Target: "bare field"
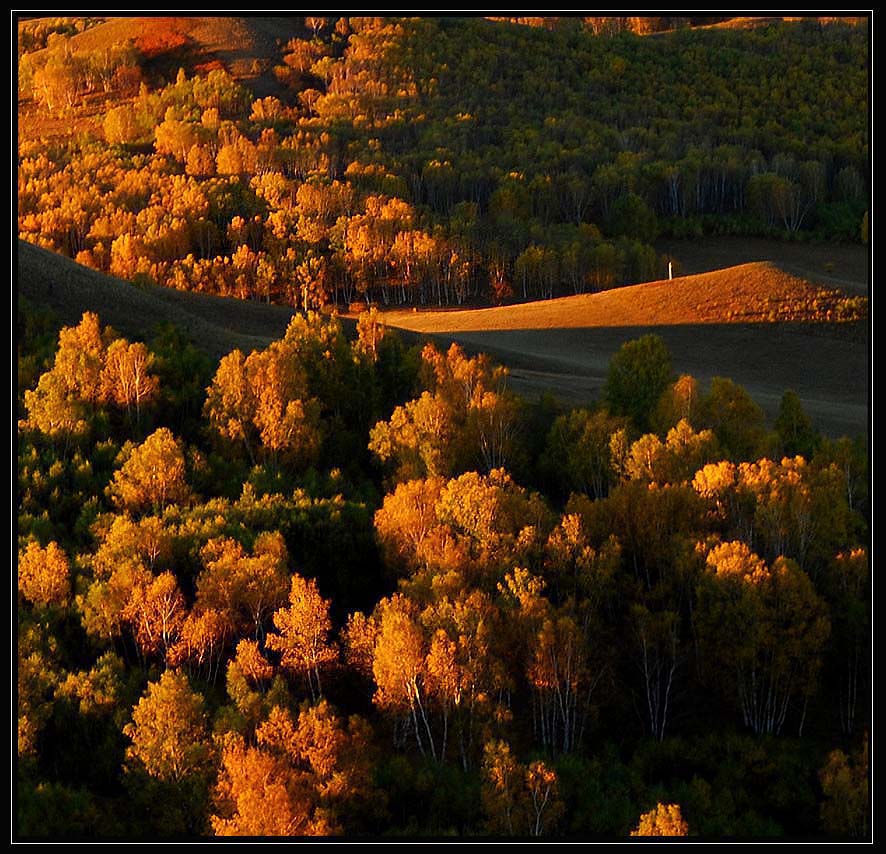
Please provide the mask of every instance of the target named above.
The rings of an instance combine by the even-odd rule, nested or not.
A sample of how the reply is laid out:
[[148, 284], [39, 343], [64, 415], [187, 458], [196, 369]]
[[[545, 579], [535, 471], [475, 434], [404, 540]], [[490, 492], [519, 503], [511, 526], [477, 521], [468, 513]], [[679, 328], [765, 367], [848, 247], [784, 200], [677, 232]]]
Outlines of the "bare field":
[[866, 320], [845, 324], [796, 322], [762, 322], [751, 312], [724, 323], [721, 308], [766, 298], [775, 301], [800, 293], [805, 283], [765, 265], [751, 265], [704, 275], [540, 303], [476, 310], [429, 312], [387, 312], [388, 325], [432, 338], [442, 344], [455, 340], [471, 352], [485, 351], [510, 367], [512, 387], [530, 400], [548, 392], [571, 405], [587, 404], [597, 399], [604, 383], [610, 357], [624, 342], [653, 331], [662, 337], [671, 352], [676, 372], [692, 374], [705, 385], [715, 376], [729, 377], [745, 387], [772, 420], [785, 390], [795, 390], [818, 428], [829, 435], [862, 434], [869, 428], [869, 338]]

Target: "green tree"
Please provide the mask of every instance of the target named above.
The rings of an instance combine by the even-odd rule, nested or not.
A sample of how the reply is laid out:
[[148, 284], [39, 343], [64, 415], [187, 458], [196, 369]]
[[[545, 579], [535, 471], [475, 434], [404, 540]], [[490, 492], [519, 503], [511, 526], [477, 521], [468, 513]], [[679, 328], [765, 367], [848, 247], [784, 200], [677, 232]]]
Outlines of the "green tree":
[[866, 732], [862, 747], [855, 756], [850, 757], [840, 749], [829, 754], [827, 761], [818, 774], [824, 795], [824, 800], [821, 805], [821, 821], [827, 835], [865, 838], [869, 833], [871, 802], [869, 792], [869, 758], [868, 737]]
[[749, 460], [757, 458], [767, 451], [769, 439], [765, 429], [766, 419], [762, 409], [750, 396], [745, 389], [730, 379], [721, 377], [713, 377], [709, 392], [704, 398], [702, 404], [702, 426], [713, 429], [724, 451], [734, 460]]
[[664, 391], [673, 380], [673, 373], [670, 354], [661, 338], [653, 333], [624, 343], [610, 361], [603, 395], [613, 414], [629, 416], [637, 428], [643, 431], [649, 430], [653, 409]]
[[816, 449], [818, 442], [818, 436], [797, 394], [790, 390], [786, 390], [782, 397], [778, 414], [775, 421], [774, 427], [780, 439], [783, 454], [791, 457], [799, 455], [803, 456], [807, 459], [811, 459]]

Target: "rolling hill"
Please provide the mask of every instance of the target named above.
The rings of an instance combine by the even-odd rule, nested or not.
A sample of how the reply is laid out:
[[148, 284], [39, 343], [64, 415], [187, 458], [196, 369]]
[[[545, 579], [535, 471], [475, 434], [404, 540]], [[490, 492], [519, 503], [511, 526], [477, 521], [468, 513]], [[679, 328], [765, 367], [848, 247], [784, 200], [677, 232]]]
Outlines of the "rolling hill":
[[282, 336], [293, 313], [291, 308], [186, 292], [155, 286], [138, 287], [129, 282], [107, 276], [77, 264], [69, 259], [20, 240], [17, 249], [17, 292], [32, 303], [50, 308], [64, 325], [76, 324], [84, 311], [92, 311], [98, 314], [104, 324], [109, 324], [125, 336], [141, 340], [151, 336], [155, 325], [170, 321], [193, 339], [194, 343], [217, 359], [236, 347], [248, 352]]
[[[512, 388], [532, 400], [547, 391], [569, 405], [585, 405], [599, 397], [610, 357], [624, 342], [651, 331], [661, 336], [671, 351], [675, 368], [708, 383], [713, 376], [728, 376], [744, 386], [772, 419], [785, 389], [795, 390], [818, 428], [829, 435], [864, 434], [870, 424], [869, 339], [865, 320], [841, 324], [809, 321], [807, 315], [772, 323], [762, 314], [780, 306], [811, 305], [822, 290], [769, 264], [755, 263], [666, 282], [655, 282], [599, 293], [506, 307], [450, 311], [388, 311], [385, 319], [411, 343], [429, 337], [443, 346], [455, 340], [471, 352], [485, 351], [510, 367]], [[18, 293], [33, 302], [51, 308], [65, 325], [76, 323], [84, 310], [93, 311], [127, 337], [145, 338], [159, 322], [171, 321], [216, 359], [236, 347], [248, 352], [282, 336], [294, 310], [289, 308], [152, 287], [140, 287], [98, 273], [20, 240], [18, 247]]]
[[256, 95], [262, 97], [280, 89], [270, 68], [281, 61], [281, 47], [292, 37], [304, 34], [304, 18], [299, 16], [255, 17], [135, 17], [113, 17], [69, 39], [73, 51], [93, 51], [131, 40], [157, 70], [174, 74], [179, 65], [189, 68], [223, 66], [236, 78], [248, 85]]
[[826, 291], [783, 271], [771, 263], [754, 263], [663, 282], [655, 282], [599, 293], [505, 307], [474, 310], [387, 313], [388, 325], [443, 340], [455, 340], [471, 352], [486, 351], [511, 368], [512, 387], [531, 400], [547, 392], [572, 405], [586, 404], [600, 396], [610, 357], [624, 342], [650, 332], [660, 335], [672, 354], [675, 369], [708, 384], [713, 376], [727, 376], [742, 385], [773, 419], [785, 389], [795, 390], [818, 428], [829, 435], [863, 434], [869, 426], [869, 338], [865, 319], [844, 323], [809, 321], [826, 300], [840, 299], [839, 292]]

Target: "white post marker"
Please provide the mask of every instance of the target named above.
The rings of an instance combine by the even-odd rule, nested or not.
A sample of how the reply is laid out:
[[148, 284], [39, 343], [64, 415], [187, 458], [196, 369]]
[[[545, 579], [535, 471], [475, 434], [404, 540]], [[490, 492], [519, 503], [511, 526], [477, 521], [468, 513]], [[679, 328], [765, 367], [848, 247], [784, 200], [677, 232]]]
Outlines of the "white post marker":
[[673, 276], [672, 275], [672, 263], [670, 260], [668, 263], [668, 272], [669, 280], [672, 280]]

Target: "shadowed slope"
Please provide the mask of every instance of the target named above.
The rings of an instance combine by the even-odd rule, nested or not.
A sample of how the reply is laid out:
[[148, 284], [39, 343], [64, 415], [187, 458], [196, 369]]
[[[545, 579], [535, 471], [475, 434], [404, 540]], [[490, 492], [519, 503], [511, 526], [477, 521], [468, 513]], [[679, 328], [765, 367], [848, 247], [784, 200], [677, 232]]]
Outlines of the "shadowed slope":
[[127, 337], [142, 339], [151, 335], [157, 324], [170, 321], [214, 357], [219, 357], [236, 348], [249, 352], [282, 337], [294, 312], [290, 308], [186, 292], [155, 286], [137, 287], [128, 282], [107, 276], [77, 264], [71, 260], [20, 240], [18, 244], [17, 292], [35, 304], [51, 308], [64, 325], [76, 324], [84, 311], [93, 311], [99, 315], [103, 323], [109, 324]]
[[[485, 351], [510, 367], [513, 388], [531, 400], [548, 391], [570, 405], [589, 404], [599, 397], [610, 357], [626, 341], [651, 331], [661, 335], [672, 354], [675, 371], [690, 373], [706, 384], [714, 375], [727, 376], [744, 386], [772, 419], [785, 389], [795, 389], [818, 428], [831, 435], [864, 433], [869, 427], [869, 348], [867, 323], [765, 323], [736, 319], [729, 323], [716, 316], [717, 306], [732, 304], [741, 293], [753, 301], [765, 297], [764, 283], [781, 283], [775, 297], [816, 292], [813, 288], [766, 265], [745, 265], [725, 271], [595, 294], [493, 309], [431, 312], [390, 312], [386, 316], [389, 325], [401, 328], [408, 342], [430, 333], [442, 345], [455, 339], [471, 352]], [[139, 287], [85, 268], [63, 257], [21, 241], [18, 245], [18, 292], [36, 304], [50, 307], [65, 324], [76, 324], [85, 310], [93, 311], [129, 338], [145, 338], [159, 322], [170, 321], [216, 358], [236, 347], [248, 352], [283, 336], [293, 309], [154, 287]], [[731, 282], [737, 290], [723, 290]]]
[[513, 389], [531, 399], [548, 392], [570, 405], [586, 405], [600, 397], [610, 358], [624, 342], [652, 331], [661, 336], [671, 352], [675, 371], [691, 374], [707, 385], [713, 376], [726, 376], [741, 384], [773, 419], [785, 389], [795, 390], [818, 428], [829, 435], [865, 433], [869, 425], [868, 325], [863, 319], [842, 323], [809, 320], [849, 308], [866, 314], [867, 302], [813, 286], [766, 263], [754, 263], [710, 273], [550, 301], [479, 310], [422, 312], [391, 311], [385, 315], [390, 325], [419, 334], [430, 334], [442, 344], [454, 339], [471, 352], [485, 351], [510, 367]]

